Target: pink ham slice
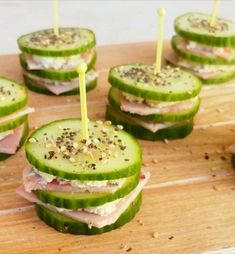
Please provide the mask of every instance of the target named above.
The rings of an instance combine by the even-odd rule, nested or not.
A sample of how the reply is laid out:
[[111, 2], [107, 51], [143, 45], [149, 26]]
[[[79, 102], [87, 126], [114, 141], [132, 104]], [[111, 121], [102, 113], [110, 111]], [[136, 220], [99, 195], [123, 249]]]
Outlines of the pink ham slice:
[[121, 100], [121, 107], [122, 111], [125, 111], [133, 114], [144, 115], [157, 114], [157, 113], [161, 114], [168, 113], [176, 113], [181, 112], [188, 109], [193, 107], [195, 102], [191, 100], [184, 101], [180, 101], [175, 103], [168, 106], [161, 107], [161, 108], [156, 105], [157, 106], [150, 106], [145, 103], [146, 102], [138, 103], [128, 101], [120, 92]]
[[15, 129], [14, 128], [14, 132], [5, 137], [4, 139], [0, 140], [0, 153], [13, 154], [15, 154], [20, 143], [20, 141], [22, 137], [24, 129], [24, 124], [21, 125]]
[[213, 47], [209, 47], [197, 45], [196, 47], [190, 48], [187, 47], [189, 43], [188, 41], [184, 40], [182, 42], [178, 44], [178, 48], [183, 50], [192, 52], [198, 54], [203, 55], [201, 56], [206, 56], [214, 58], [216, 56], [225, 59], [230, 59], [231, 57], [232, 52], [231, 49], [227, 48], [224, 48], [222, 53], [219, 48]]
[[171, 52], [172, 53], [165, 54], [165, 59], [171, 63], [180, 67], [188, 69], [190, 72], [199, 77], [203, 79], [213, 78], [214, 77], [218, 75], [219, 75], [220, 72], [216, 71], [218, 72], [216, 72], [200, 73], [191, 69], [194, 67], [189, 68], [191, 67], [187, 66], [184, 66], [186, 65], [182, 64], [180, 60], [175, 53]]
[[70, 184], [69, 182], [61, 183], [55, 179], [51, 182], [47, 182], [38, 174], [34, 171], [32, 166], [29, 166], [24, 169], [23, 174], [23, 184], [27, 192], [30, 192], [34, 190], [59, 191], [57, 192], [77, 192], [79, 193], [89, 191], [87, 192], [96, 193], [104, 193], [108, 192], [109, 193], [113, 193], [117, 191], [120, 187], [120, 186], [113, 184], [112, 186], [111, 184], [106, 186], [98, 187], [87, 186], [86, 188], [75, 187]]
[[77, 88], [78, 88], [78, 81], [76, 82], [71, 82], [70, 84], [62, 85], [58, 85], [50, 84], [43, 80], [34, 80], [36, 83], [46, 88], [51, 92], [56, 95], [59, 95], [63, 93], [71, 91]]
[[[142, 173], [142, 175], [139, 183], [135, 189], [129, 194], [125, 197], [121, 199], [117, 206], [116, 210], [110, 214], [105, 216], [103, 216], [91, 213], [84, 211], [70, 211], [66, 210], [62, 212], [61, 213], [73, 219], [87, 224], [91, 227], [94, 227], [101, 228], [107, 225], [110, 225], [116, 222], [117, 220], [121, 215], [130, 205], [135, 199], [141, 191], [148, 180], [150, 176], [149, 172], [145, 173]], [[16, 192], [21, 196], [28, 200], [28, 201], [42, 205], [47, 208], [53, 211], [57, 211], [55, 207], [42, 203], [34, 194], [26, 192], [23, 186], [22, 186], [18, 188]]]

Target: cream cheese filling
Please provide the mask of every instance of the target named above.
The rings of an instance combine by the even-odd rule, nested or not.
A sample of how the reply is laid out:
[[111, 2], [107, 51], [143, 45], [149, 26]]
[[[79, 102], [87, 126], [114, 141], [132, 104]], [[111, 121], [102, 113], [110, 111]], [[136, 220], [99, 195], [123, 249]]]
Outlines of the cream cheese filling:
[[71, 184], [71, 186], [80, 188], [95, 187], [105, 187], [109, 185], [114, 185], [120, 187], [125, 183], [126, 179], [126, 178], [117, 179], [113, 180], [92, 181], [70, 180], [62, 179], [50, 174], [42, 172], [38, 170], [34, 167], [33, 169], [36, 173], [42, 177], [45, 182], [49, 183], [56, 179], [57, 179], [60, 184]]
[[79, 64], [84, 63], [88, 64], [91, 60], [93, 56], [94, 52], [93, 48], [91, 50], [85, 53], [70, 56], [66, 57], [55, 57], [41, 56], [30, 54], [25, 54], [26, 61], [29, 69], [31, 70], [36, 69], [49, 69], [60, 70], [64, 69], [66, 70], [71, 69], [75, 69]]

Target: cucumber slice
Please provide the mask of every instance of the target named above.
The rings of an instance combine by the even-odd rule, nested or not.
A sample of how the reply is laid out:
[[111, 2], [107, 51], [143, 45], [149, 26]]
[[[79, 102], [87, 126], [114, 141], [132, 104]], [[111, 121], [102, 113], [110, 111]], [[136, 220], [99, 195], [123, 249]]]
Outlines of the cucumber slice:
[[27, 92], [24, 86], [15, 82], [15, 81], [2, 77], [0, 77], [0, 117], [8, 115], [22, 108], [26, 105], [27, 101]]
[[[173, 66], [179, 66], [184, 69], [196, 76], [200, 79], [203, 84], [211, 85], [215, 84], [219, 84], [227, 82], [235, 78], [235, 70], [226, 71], [220, 71], [216, 76], [208, 78], [203, 78], [197, 74], [198, 73], [190, 69], [180, 65], [180, 64], [177, 65], [169, 59], [166, 59], [166, 61], [167, 63], [172, 65]], [[183, 61], [188, 61], [186, 60], [185, 60]]]
[[124, 129], [136, 137], [141, 139], [154, 141], [158, 140], [171, 139], [178, 139], [183, 138], [190, 134], [192, 132], [193, 128], [193, 121], [192, 119], [181, 122], [171, 127], [165, 128], [167, 129], [162, 129], [154, 133], [135, 123], [135, 122], [128, 118], [128, 115], [120, 111], [118, 111], [114, 109], [110, 106], [108, 105], [106, 109], [106, 119], [108, 119], [111, 121], [115, 124], [120, 124], [124, 126]]
[[201, 54], [188, 50], [184, 50], [180, 48], [179, 47], [180, 44], [184, 42], [184, 39], [179, 36], [173, 36], [171, 43], [173, 49], [177, 55], [190, 61], [192, 61], [203, 64], [222, 65], [231, 65], [235, 64], [235, 47], [233, 50], [232, 48], [232, 53], [230, 58], [229, 59], [225, 59], [219, 58], [220, 57], [214, 55], [213, 57], [205, 56], [204, 56]]
[[99, 206], [123, 197], [130, 193], [137, 185], [139, 181], [139, 173], [135, 174], [135, 175], [128, 177], [123, 185], [114, 193], [87, 193], [89, 192], [79, 193], [57, 192], [40, 190], [36, 190], [35, 193], [40, 200], [45, 203], [50, 204], [54, 206], [74, 210], [76, 210], [80, 208], [93, 207]]
[[54, 35], [54, 29], [47, 29], [38, 31], [28, 34], [21, 36], [17, 41], [19, 47], [21, 51], [32, 54], [44, 56], [53, 56], [57, 57], [62, 56], [69, 56], [85, 52], [90, 49], [94, 47], [96, 43], [95, 34], [91, 30], [84, 28], [76, 28], [67, 27], [59, 29], [59, 35], [57, 36]]
[[[141, 149], [139, 143], [132, 136], [125, 132], [120, 130], [116, 127], [106, 124], [102, 124], [90, 121], [89, 124], [89, 131], [92, 142], [89, 146], [89, 150], [85, 145], [81, 135], [81, 121], [77, 119], [65, 119], [52, 122], [43, 126], [32, 133], [28, 141], [25, 146], [26, 156], [31, 164], [40, 171], [66, 179], [89, 180], [105, 180], [123, 178], [136, 174], [140, 171], [141, 165]], [[59, 153], [57, 147], [68, 147], [65, 151]], [[54, 157], [48, 160], [49, 151], [51, 154], [51, 151], [55, 151]], [[68, 141], [69, 136], [64, 137], [62, 143], [62, 136], [68, 135], [73, 134], [72, 141]], [[30, 138], [36, 139], [37, 142], [32, 143]], [[81, 151], [82, 151], [93, 152], [90, 154]], [[77, 143], [76, 148], [73, 148], [75, 143]], [[65, 157], [64, 152], [67, 153]], [[69, 128], [69, 130], [63, 130]], [[58, 144], [56, 144], [56, 139]], [[73, 158], [71, 162], [71, 157]]]
[[235, 154], [233, 154], [232, 157], [232, 164], [235, 170]]
[[[23, 146], [26, 140], [29, 133], [29, 131], [28, 120], [26, 120], [24, 125], [24, 129], [22, 137], [18, 148], [17, 151]], [[11, 154], [0, 153], [0, 161], [1, 161], [5, 160], [11, 156], [13, 155]]]
[[[24, 81], [26, 86], [31, 90], [35, 92], [36, 92], [47, 95], [58, 96], [75, 95], [79, 94], [80, 92], [79, 88], [74, 89], [70, 91], [63, 93], [59, 95], [56, 95], [54, 94], [46, 88], [37, 83], [33, 80], [25, 75], [23, 75]], [[96, 87], [98, 78], [93, 79], [95, 80], [91, 80], [91, 81], [86, 83], [86, 92], [87, 92], [94, 89]]]
[[[172, 113], [160, 114], [156, 114], [144, 115], [144, 116], [136, 114], [132, 114], [127, 112], [123, 112], [126, 114], [144, 121], [151, 122], [175, 122], [190, 119], [198, 112], [200, 105], [200, 101], [199, 97], [197, 101], [196, 101], [194, 106], [190, 110], [184, 111], [180, 113]], [[118, 89], [111, 87], [109, 91], [108, 99], [111, 106], [117, 110], [121, 110], [120, 92]]]
[[[29, 74], [35, 75], [42, 78], [55, 80], [64, 81], [79, 77], [78, 76], [78, 74], [76, 70], [52, 70], [48, 69], [36, 70], [30, 70], [27, 68], [27, 64], [25, 60], [25, 58], [23, 54], [20, 54], [19, 59], [20, 57], [20, 63], [22, 67], [25, 71], [31, 73]], [[96, 60], [96, 52], [95, 52], [92, 57], [89, 63], [88, 64], [88, 71], [92, 69], [94, 67]]]
[[[198, 95], [201, 89], [201, 84], [200, 80], [191, 74], [187, 72], [181, 70], [171, 68], [167, 68], [163, 69], [161, 73], [156, 75], [154, 73], [154, 65], [134, 64], [130, 65], [125, 65], [113, 67], [109, 72], [109, 76], [108, 79], [112, 86], [117, 88], [123, 91], [142, 98], [150, 100], [165, 101], [170, 101], [185, 100], [194, 97]], [[160, 75], [166, 76], [162, 78], [158, 76]], [[159, 83], [163, 81], [162, 85]]]
[[235, 46], [235, 23], [231, 21], [221, 18], [217, 18], [216, 25], [213, 27], [211, 27], [209, 21], [211, 16], [206, 14], [200, 13], [187, 13], [178, 17], [175, 21], [174, 26], [176, 33], [184, 38], [204, 44], [213, 46], [224, 47], [228, 47]]
[[22, 116], [18, 118], [8, 121], [4, 122], [5, 123], [0, 123], [0, 132], [3, 132], [14, 129], [20, 125], [24, 122], [28, 120], [28, 115], [23, 115], [25, 116]]
[[59, 213], [54, 212], [40, 205], [36, 205], [36, 210], [37, 214], [41, 220], [58, 231], [63, 233], [67, 233], [85, 235], [92, 235], [104, 233], [113, 230], [122, 226], [127, 223], [133, 219], [140, 208], [142, 200], [142, 193], [140, 193], [134, 201], [128, 208], [119, 218], [114, 224], [108, 225], [102, 228], [98, 228], [94, 227], [90, 228], [87, 224], [74, 220], [66, 216]]

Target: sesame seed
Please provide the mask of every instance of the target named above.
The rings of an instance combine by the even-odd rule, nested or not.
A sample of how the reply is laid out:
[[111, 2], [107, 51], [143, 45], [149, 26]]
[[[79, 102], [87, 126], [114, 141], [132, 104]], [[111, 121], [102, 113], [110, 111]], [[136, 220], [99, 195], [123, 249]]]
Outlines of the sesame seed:
[[69, 161], [70, 159], [70, 163], [71, 161], [73, 163], [77, 161], [72, 157], [70, 157]]
[[64, 152], [66, 149], [65, 145], [64, 147], [63, 145], [60, 150], [62, 152]]
[[31, 143], [36, 143], [38, 141], [34, 138], [30, 138], [29, 141]]
[[74, 148], [78, 148], [78, 143], [74, 142], [73, 145]]

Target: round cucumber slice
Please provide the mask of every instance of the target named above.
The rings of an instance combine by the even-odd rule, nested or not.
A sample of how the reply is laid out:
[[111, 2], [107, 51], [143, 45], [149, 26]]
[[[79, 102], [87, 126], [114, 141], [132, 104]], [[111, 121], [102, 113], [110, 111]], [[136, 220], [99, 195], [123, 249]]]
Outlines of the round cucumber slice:
[[[19, 146], [17, 150], [18, 151], [24, 144], [28, 136], [29, 132], [28, 120], [26, 120], [24, 124], [24, 129], [22, 137], [20, 141]], [[11, 156], [13, 155], [11, 154], [0, 153], [0, 161], [1, 161], [5, 160]]]
[[[196, 113], [198, 112], [200, 105], [200, 99], [198, 98], [199, 99], [195, 101], [195, 105], [190, 109], [189, 110], [178, 113], [174, 113], [156, 114], [144, 115], [144, 116], [136, 114], [132, 114], [127, 112], [124, 113], [126, 114], [144, 121], [151, 122], [174, 122], [181, 121], [193, 118]], [[118, 89], [111, 87], [109, 91], [108, 98], [110, 105], [114, 108], [118, 110], [121, 110], [120, 92]]]
[[12, 120], [4, 122], [5, 123], [0, 123], [0, 132], [3, 132], [14, 129], [23, 123], [28, 120], [28, 115], [23, 115], [25, 116], [22, 116]]
[[178, 36], [173, 36], [171, 44], [173, 49], [177, 55], [188, 60], [203, 64], [222, 65], [234, 65], [235, 63], [235, 47], [233, 50], [232, 48], [232, 53], [230, 58], [228, 59], [223, 59], [219, 57], [214, 55], [215, 56], [211, 57], [194, 52], [191, 51], [186, 49], [186, 50], [181, 49], [179, 46], [181, 43], [184, 43], [184, 39], [182, 37]]
[[[25, 60], [25, 58], [23, 54], [20, 54], [20, 63], [23, 69], [31, 74], [42, 78], [56, 80], [62, 81], [66, 81], [78, 77], [78, 74], [76, 70], [52, 70], [48, 69], [36, 70], [30, 70], [27, 68], [27, 64]], [[87, 66], [88, 66], [88, 71], [92, 69], [94, 67], [96, 60], [96, 53], [94, 53], [90, 61]]]
[[176, 68], [164, 68], [160, 74], [154, 74], [154, 65], [134, 64], [130, 64], [128, 65], [116, 66], [111, 69], [109, 73], [109, 81], [113, 87], [115, 87], [123, 91], [142, 98], [150, 100], [165, 101], [170, 101], [185, 100], [194, 97], [198, 95], [201, 89], [201, 84], [200, 80], [191, 74], [180, 69]]
[[122, 226], [127, 223], [133, 219], [140, 208], [142, 200], [142, 193], [140, 193], [134, 201], [127, 209], [119, 218], [114, 224], [108, 225], [102, 228], [98, 228], [94, 227], [90, 228], [87, 224], [74, 220], [66, 216], [59, 213], [54, 212], [40, 205], [36, 205], [36, 210], [37, 214], [41, 220], [58, 231], [63, 233], [67, 233], [83, 235], [92, 235], [104, 233], [113, 230]]
[[135, 122], [128, 118], [128, 115], [120, 111], [115, 110], [111, 106], [107, 106], [106, 113], [106, 119], [108, 119], [111, 121], [115, 124], [120, 124], [124, 126], [124, 129], [136, 137], [141, 139], [154, 141], [158, 140], [171, 139], [180, 139], [185, 137], [191, 133], [193, 129], [193, 121], [192, 119], [181, 122], [171, 127], [165, 128], [167, 129], [162, 129], [154, 133], [135, 123]]
[[27, 92], [25, 88], [22, 84], [19, 84], [12, 80], [2, 77], [0, 77], [0, 117], [8, 115], [22, 108], [26, 105], [27, 101]]
[[[29, 89], [35, 92], [41, 93], [42, 94], [55, 96], [57, 95], [54, 94], [46, 88], [37, 83], [33, 80], [25, 75], [23, 75], [25, 84]], [[91, 80], [91, 81], [86, 83], [86, 92], [87, 92], [94, 89], [96, 87], [97, 83], [97, 78], [93, 79], [95, 80]], [[77, 88], [72, 90], [61, 94], [56, 96], [64, 96], [75, 95], [76, 95], [80, 93], [80, 92], [79, 88]]]
[[[36, 167], [40, 171], [66, 179], [89, 180], [105, 180], [123, 178], [136, 174], [140, 171], [141, 165], [141, 149], [139, 143], [129, 134], [121, 130], [120, 126], [116, 127], [112, 125], [89, 121], [89, 132], [90, 136], [88, 141], [82, 139], [81, 126], [81, 121], [77, 119], [63, 119], [46, 124], [32, 133], [25, 146], [26, 155], [30, 163]], [[38, 142], [30, 142], [35, 139]]]
[[228, 47], [235, 46], [235, 23], [231, 21], [221, 18], [217, 18], [216, 25], [212, 27], [210, 24], [210, 15], [201, 13], [187, 13], [180, 16], [175, 20], [174, 26], [176, 33], [184, 38], [204, 44], [213, 46], [224, 47]]
[[50, 204], [57, 207], [75, 210], [80, 209], [78, 208], [96, 207], [123, 197], [130, 193], [137, 185], [139, 181], [139, 173], [135, 174], [135, 175], [128, 177], [123, 185], [114, 193], [87, 193], [89, 192], [79, 193], [57, 192], [40, 190], [36, 190], [35, 193], [40, 200], [45, 203]]
[[57, 57], [62, 56], [69, 56], [85, 52], [90, 49], [94, 47], [96, 43], [95, 34], [91, 30], [84, 28], [76, 28], [66, 27], [59, 29], [59, 34], [60, 35], [56, 36], [53, 29], [47, 29], [38, 31], [28, 34], [22, 36], [17, 40], [20, 50], [27, 53], [44, 56], [53, 56]]

